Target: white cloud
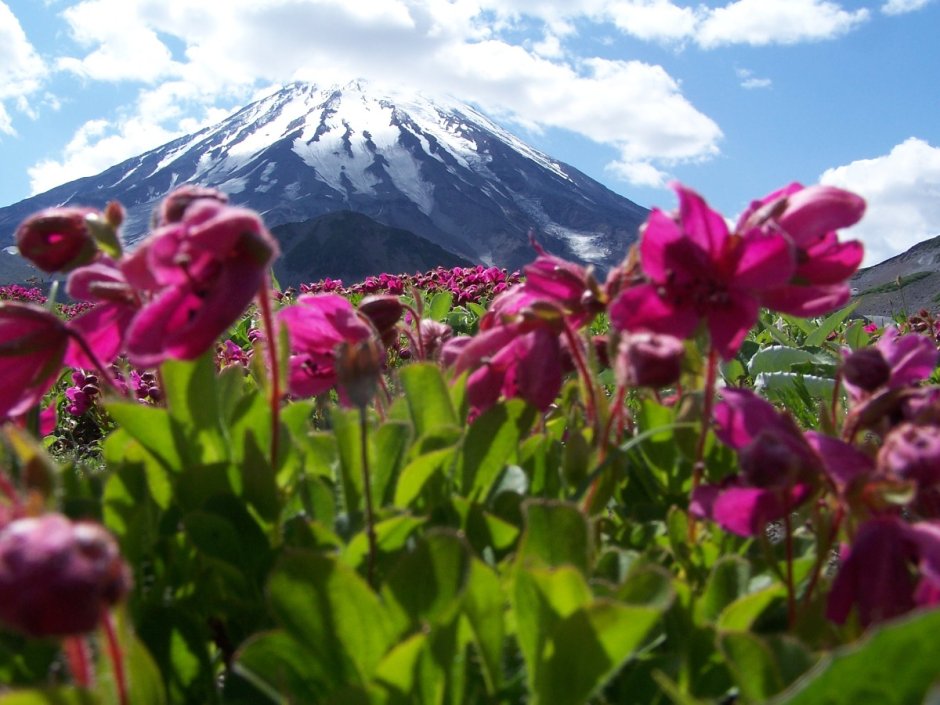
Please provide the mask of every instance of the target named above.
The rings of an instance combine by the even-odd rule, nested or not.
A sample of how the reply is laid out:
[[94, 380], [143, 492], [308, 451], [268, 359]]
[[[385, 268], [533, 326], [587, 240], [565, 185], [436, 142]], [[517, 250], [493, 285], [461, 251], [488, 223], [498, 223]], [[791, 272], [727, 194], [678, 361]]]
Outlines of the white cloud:
[[931, 0], [889, 0], [880, 7], [882, 13], [889, 15], [900, 15], [919, 10], [931, 2]]
[[742, 68], [738, 68], [735, 73], [740, 80], [741, 87], [750, 90], [772, 87], [772, 79], [755, 76], [751, 70]]
[[722, 7], [711, 10], [697, 29], [696, 39], [700, 45], [706, 48], [729, 44], [745, 44], [754, 45], [787, 44], [828, 39], [844, 34], [868, 19], [870, 12], [866, 9], [860, 9], [853, 12], [846, 11], [838, 4], [824, 0], [737, 0]]
[[852, 190], [866, 198], [868, 205], [864, 219], [846, 233], [865, 242], [866, 256], [864, 264], [868, 266], [905, 251], [918, 242], [940, 234], [940, 147], [933, 146], [921, 139], [911, 137], [891, 150], [887, 155], [852, 162], [847, 165], [829, 169], [820, 176], [820, 182]]
[[4, 101], [12, 99], [19, 110], [28, 110], [28, 103], [23, 102], [24, 97], [38, 91], [47, 70], [43, 61], [28, 39], [19, 22], [7, 5], [0, 0], [0, 67], [4, 67], [0, 71], [0, 133], [15, 134], [11, 116], [4, 105]]
[[605, 169], [619, 178], [629, 182], [634, 185], [655, 188], [662, 188], [671, 180], [670, 175], [647, 162], [639, 161], [615, 161], [606, 165]]
[[643, 40], [670, 42], [675, 42], [694, 36], [698, 24], [703, 14], [703, 10], [679, 6], [668, 0], [636, 0], [624, 1], [610, 2], [604, 11], [613, 23], [622, 31]]
[[[602, 17], [611, 9], [636, 20], [630, 26], [652, 38], [665, 38], [668, 17], [684, 18], [689, 13], [664, 0], [541, 0], [375, 0], [353, 3], [343, 0], [227, 0], [224, 11], [180, 0], [84, 0], [64, 12], [73, 36], [82, 49], [59, 65], [94, 80], [133, 80], [152, 83], [131, 110], [99, 134], [82, 128], [60, 157], [37, 164], [30, 173], [34, 191], [80, 175], [88, 175], [172, 138], [218, 114], [218, 107], [246, 101], [259, 86], [302, 80], [330, 83], [362, 77], [381, 83], [405, 83], [429, 93], [450, 92], [491, 112], [535, 129], [553, 127], [568, 129], [619, 151], [615, 172], [648, 183], [662, 166], [716, 155], [721, 129], [682, 95], [681, 85], [659, 66], [639, 62], [568, 57], [560, 40], [576, 32], [575, 17]], [[544, 41], [532, 46], [502, 37], [499, 21], [515, 22], [524, 16], [542, 21]], [[168, 46], [177, 47], [175, 60]]]

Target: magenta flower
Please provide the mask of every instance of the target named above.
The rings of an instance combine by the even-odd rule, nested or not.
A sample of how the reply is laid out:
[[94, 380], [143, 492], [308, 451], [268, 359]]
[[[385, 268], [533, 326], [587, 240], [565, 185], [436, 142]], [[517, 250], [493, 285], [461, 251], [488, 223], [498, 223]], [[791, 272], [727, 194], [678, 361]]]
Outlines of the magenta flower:
[[31, 304], [2, 302], [0, 306], [0, 408], [0, 418], [20, 415], [37, 405], [57, 379], [69, 341], [69, 333], [64, 322], [48, 311]]
[[17, 519], [0, 529], [0, 621], [24, 634], [34, 637], [62, 636], [89, 632], [97, 626], [106, 610], [124, 598], [130, 587], [130, 572], [121, 557], [116, 541], [99, 525], [88, 522], [73, 522], [61, 515], [51, 514], [45, 516]]
[[750, 391], [739, 389], [728, 389], [723, 392], [723, 399], [715, 408], [716, 433], [721, 441], [738, 451], [741, 472], [718, 485], [702, 485], [693, 492], [690, 510], [698, 516], [711, 519], [727, 530], [742, 536], [753, 536], [762, 532], [767, 523], [781, 518], [808, 499], [820, 482], [824, 468], [822, 462], [794, 422], [788, 415], [778, 413], [773, 406]]
[[16, 230], [15, 241], [20, 254], [45, 272], [67, 271], [91, 260], [98, 252], [97, 246], [91, 234], [86, 220], [87, 216], [96, 213], [95, 209], [70, 207], [46, 209], [27, 218]]
[[522, 286], [522, 290], [533, 299], [552, 303], [564, 312], [576, 327], [583, 325], [604, 309], [601, 289], [591, 272], [581, 266], [545, 252], [533, 239], [532, 243], [538, 254], [537, 258], [530, 264], [524, 267], [525, 281]]
[[858, 400], [881, 389], [895, 389], [916, 383], [926, 379], [932, 374], [940, 358], [940, 354], [931, 338], [917, 334], [901, 335], [895, 326], [886, 329], [874, 347], [865, 348], [849, 354], [844, 361], [843, 369], [845, 386], [854, 399]]
[[793, 243], [796, 254], [796, 270], [784, 285], [768, 287], [761, 294], [762, 304], [776, 311], [807, 317], [824, 314], [845, 304], [850, 296], [850, 288], [846, 282], [858, 268], [864, 256], [863, 245], [858, 241], [840, 242], [835, 230], [851, 226], [860, 220], [865, 210], [865, 199], [844, 190], [827, 186], [804, 187], [796, 182], [755, 202], [741, 215], [736, 230], [745, 238], [758, 238], [771, 233], [782, 233]]
[[703, 321], [710, 334], [712, 345], [723, 358], [728, 359], [736, 353], [749, 329], [757, 321], [762, 292], [785, 285], [792, 278], [796, 265], [792, 245], [786, 237], [771, 232], [745, 237], [730, 234], [722, 216], [711, 209], [699, 195], [678, 184], [679, 211], [674, 217], [655, 209], [644, 227], [640, 247], [641, 264], [648, 281], [622, 290], [609, 307], [610, 320], [620, 330], [662, 333], [688, 339]]
[[184, 209], [181, 220], [159, 228], [128, 258], [120, 264], [128, 283], [140, 292], [149, 292], [150, 297], [133, 318], [127, 330], [125, 344], [128, 356], [133, 364], [146, 367], [156, 366], [167, 358], [194, 359], [213, 346], [217, 338], [235, 322], [261, 288], [271, 263], [278, 253], [277, 243], [254, 212], [225, 205], [214, 198], [196, 199]]
[[294, 305], [282, 309], [278, 314], [278, 320], [287, 327], [291, 347], [289, 385], [291, 394], [301, 397], [310, 397], [324, 393], [337, 385], [336, 355], [338, 347], [343, 343], [355, 344], [365, 340], [371, 336], [372, 330], [369, 325], [360, 319], [351, 303], [341, 296], [333, 294], [302, 295]]

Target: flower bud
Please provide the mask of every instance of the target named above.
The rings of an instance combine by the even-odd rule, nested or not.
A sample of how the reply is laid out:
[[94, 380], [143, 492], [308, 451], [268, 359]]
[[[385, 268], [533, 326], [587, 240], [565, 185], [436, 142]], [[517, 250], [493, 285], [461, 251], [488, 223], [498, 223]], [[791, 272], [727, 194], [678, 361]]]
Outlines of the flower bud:
[[69, 334], [65, 324], [52, 313], [34, 305], [9, 302], [1, 302], [0, 307], [0, 400], [0, 418], [20, 415], [36, 405], [58, 376], [69, 341]]
[[396, 296], [384, 295], [375, 295], [365, 297], [358, 306], [358, 310], [368, 318], [378, 332], [384, 344], [389, 347], [394, 343], [398, 336], [395, 328], [404, 311], [404, 307]]
[[867, 392], [871, 392], [886, 384], [889, 380], [891, 375], [891, 368], [879, 349], [871, 347], [866, 347], [855, 351], [848, 355], [843, 362], [842, 370], [843, 378], [850, 384]]
[[336, 349], [335, 367], [338, 385], [355, 407], [363, 408], [371, 402], [377, 390], [379, 378], [385, 362], [385, 351], [379, 342], [371, 336], [357, 342], [341, 342]]
[[453, 330], [449, 325], [428, 319], [423, 319], [419, 325], [419, 332], [424, 353], [426, 360], [436, 360], [438, 357], [445, 343], [453, 337]]
[[169, 194], [162, 202], [158, 210], [154, 211], [152, 227], [155, 228], [182, 221], [184, 212], [195, 201], [201, 199], [209, 199], [217, 201], [222, 204], [229, 202], [227, 195], [218, 190], [192, 184], [188, 184], [178, 188]]
[[51, 208], [35, 214], [28, 218], [20, 225], [15, 234], [16, 245], [21, 255], [46, 272], [68, 271], [91, 260], [97, 252], [97, 247], [89, 229], [86, 216], [95, 213], [94, 209], [69, 207], [71, 208]]
[[940, 428], [930, 425], [917, 425], [903, 422], [888, 434], [878, 456], [878, 464], [879, 468], [902, 479], [915, 481], [920, 487], [927, 487], [940, 483]]
[[763, 488], [786, 487], [793, 483], [810, 464], [806, 452], [796, 446], [789, 437], [773, 429], [764, 429], [758, 433], [752, 442], [739, 450], [739, 462], [742, 473], [750, 485]]
[[99, 525], [88, 522], [73, 522], [60, 514], [14, 520], [0, 531], [0, 620], [13, 629], [32, 637], [44, 637], [80, 634], [93, 630], [107, 609], [121, 600], [129, 590], [131, 581], [129, 571], [112, 536]]
[[619, 382], [626, 386], [659, 388], [671, 385], [678, 381], [685, 352], [684, 345], [679, 339], [669, 335], [650, 333], [633, 333], [624, 335], [619, 345], [615, 367], [615, 373]]

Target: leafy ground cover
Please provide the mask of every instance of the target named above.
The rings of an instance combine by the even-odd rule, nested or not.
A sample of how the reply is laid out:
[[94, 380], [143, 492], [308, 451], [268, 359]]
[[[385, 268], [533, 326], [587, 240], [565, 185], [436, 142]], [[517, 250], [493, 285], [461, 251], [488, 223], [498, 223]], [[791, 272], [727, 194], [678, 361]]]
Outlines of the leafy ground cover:
[[636, 251], [601, 283], [586, 269], [538, 250], [522, 275], [484, 267], [376, 277], [352, 287], [328, 280], [284, 292], [272, 289], [267, 273], [277, 249], [257, 215], [229, 206], [217, 192], [187, 187], [167, 198], [149, 238], [130, 256], [120, 249], [121, 209], [44, 211], [16, 233], [21, 252], [46, 269], [71, 271], [66, 291], [81, 304], [62, 308], [30, 288], [0, 288], [2, 458], [0, 522], [0, 704], [151, 703], [921, 703], [936, 695], [940, 584], [940, 405], [937, 320], [926, 311], [881, 329], [852, 317], [847, 281], [861, 261], [861, 246], [835, 234], [860, 219], [865, 203], [842, 190], [792, 185], [755, 203], [731, 232], [699, 195], [681, 187], [678, 213], [653, 212]]

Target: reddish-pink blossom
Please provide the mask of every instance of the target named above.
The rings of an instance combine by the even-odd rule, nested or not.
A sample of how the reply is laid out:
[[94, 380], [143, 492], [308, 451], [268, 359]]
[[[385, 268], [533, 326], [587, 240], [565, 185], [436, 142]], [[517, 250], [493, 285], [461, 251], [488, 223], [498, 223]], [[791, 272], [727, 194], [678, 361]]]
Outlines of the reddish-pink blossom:
[[701, 196], [680, 185], [676, 185], [680, 209], [674, 217], [655, 209], [644, 228], [640, 245], [641, 264], [648, 281], [622, 290], [608, 308], [612, 323], [621, 330], [666, 333], [681, 338], [689, 338], [701, 322], [707, 326], [713, 347], [727, 360], [736, 353], [748, 331], [758, 319], [761, 292], [783, 285], [791, 279], [796, 265], [792, 244], [782, 235], [770, 232], [746, 237], [730, 233], [722, 216], [710, 208]]
[[296, 304], [285, 308], [278, 312], [278, 320], [287, 327], [291, 350], [289, 379], [290, 393], [302, 397], [316, 396], [329, 390], [337, 385], [336, 360], [337, 349], [342, 343], [355, 344], [365, 340], [373, 333], [371, 327], [360, 318], [351, 303], [343, 297], [335, 294], [301, 295]]
[[32, 304], [3, 302], [0, 305], [0, 408], [0, 418], [20, 415], [37, 405], [54, 383], [60, 371], [69, 339], [69, 333], [64, 322], [48, 311]]
[[89, 208], [65, 207], [45, 209], [27, 218], [16, 230], [15, 241], [20, 254], [45, 272], [67, 271], [91, 260], [97, 252], [97, 246], [90, 232], [86, 218], [97, 211]]

